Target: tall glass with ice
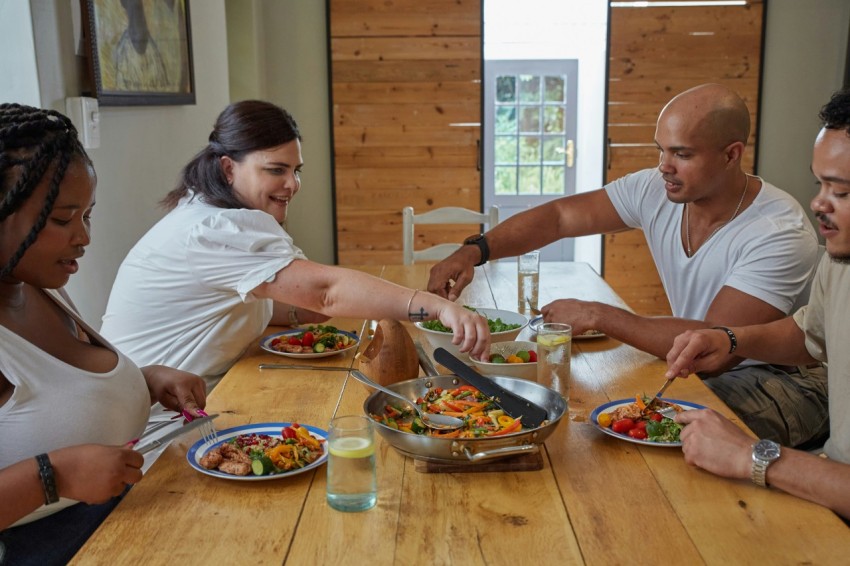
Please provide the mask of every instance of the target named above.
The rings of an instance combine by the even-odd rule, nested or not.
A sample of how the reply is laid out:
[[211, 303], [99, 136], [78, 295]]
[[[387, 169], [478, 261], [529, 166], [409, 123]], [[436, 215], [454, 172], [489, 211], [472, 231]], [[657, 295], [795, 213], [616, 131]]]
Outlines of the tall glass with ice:
[[539, 251], [536, 250], [520, 255], [517, 260], [518, 274], [518, 312], [530, 316], [534, 315], [530, 310], [539, 308], [538, 304], [539, 286]]
[[327, 466], [327, 502], [333, 509], [349, 512], [362, 511], [372, 508], [377, 502], [375, 442], [373, 424], [369, 418], [362, 416], [343, 416], [332, 419], [329, 427], [328, 446], [329, 454]]
[[538, 326], [537, 343], [538, 367], [537, 382], [560, 393], [569, 402], [569, 385], [571, 354], [571, 326], [567, 324], [555, 323], [545, 323]]

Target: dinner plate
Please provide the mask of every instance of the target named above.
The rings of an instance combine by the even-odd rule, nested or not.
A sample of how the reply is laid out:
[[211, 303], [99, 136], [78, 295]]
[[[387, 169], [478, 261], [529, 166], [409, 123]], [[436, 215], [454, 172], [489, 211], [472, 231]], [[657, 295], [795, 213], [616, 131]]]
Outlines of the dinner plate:
[[[217, 440], [211, 443], [200, 440], [190, 447], [186, 457], [190, 465], [196, 470], [209, 476], [231, 480], [242, 481], [260, 481], [278, 479], [306, 472], [322, 465], [328, 458], [327, 442], [322, 442], [323, 454], [314, 462], [302, 468], [276, 474], [260, 476], [251, 475], [245, 476], [238, 476], [221, 472], [217, 470], [209, 470], [200, 465], [201, 458], [212, 449], [231, 439], [244, 434], [263, 434], [280, 438], [282, 429], [293, 424], [285, 422], [277, 423], [257, 423], [235, 427], [219, 431]], [[299, 423], [299, 426], [306, 428], [315, 439], [326, 440], [328, 433], [319, 428]]]
[[[669, 447], [681, 447], [682, 442], [656, 442], [643, 439], [636, 439], [628, 435], [615, 432], [610, 427], [602, 427], [598, 422], [598, 416], [603, 413], [610, 412], [621, 406], [629, 405], [635, 402], [635, 398], [629, 398], [608, 402], [594, 409], [590, 416], [590, 422], [604, 433], [619, 439], [638, 444], [650, 446]], [[679, 400], [664, 398], [660, 398], [664, 401], [681, 406], [685, 410], [705, 409], [706, 407], [698, 404]]]
[[[579, 335], [573, 335], [572, 340], [580, 340], [598, 338], [607, 336], [606, 334], [595, 330], [589, 330]], [[538, 331], [539, 325], [543, 323], [543, 316], [538, 316], [529, 321], [529, 328], [535, 335]]]
[[271, 353], [283, 356], [302, 359], [321, 358], [335, 355], [346, 352], [356, 347], [359, 343], [359, 339], [357, 335], [346, 331], [338, 330], [337, 333], [353, 338], [355, 342], [344, 349], [325, 351], [320, 353], [316, 352], [306, 353], [293, 353], [275, 350], [270, 344], [276, 338], [287, 337], [300, 334], [304, 332], [307, 328], [293, 328], [293, 329], [273, 334], [263, 337], [260, 343], [260, 347], [264, 350]]

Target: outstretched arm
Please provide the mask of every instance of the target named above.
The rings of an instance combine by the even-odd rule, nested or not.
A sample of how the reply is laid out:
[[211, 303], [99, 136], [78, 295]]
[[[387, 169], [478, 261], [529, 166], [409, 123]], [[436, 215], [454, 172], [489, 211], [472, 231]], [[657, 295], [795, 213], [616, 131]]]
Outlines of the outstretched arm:
[[253, 290], [255, 296], [285, 302], [333, 317], [409, 320], [412, 313], [425, 312], [424, 320], [437, 319], [453, 330], [453, 343], [459, 346], [461, 351], [471, 353], [476, 359], [489, 352], [490, 335], [486, 319], [448, 300], [426, 292], [409, 289], [359, 271], [319, 264], [305, 260], [296, 260], [280, 271], [272, 282], [262, 284]]
[[[652, 317], [640, 316], [620, 308], [600, 303], [582, 301], [571, 299], [558, 300], [545, 306], [541, 309], [547, 322], [564, 322], [572, 325], [574, 335], [590, 329], [595, 329], [632, 346], [662, 358], [670, 351], [675, 337], [689, 330], [705, 329], [718, 325], [725, 326], [755, 324], [777, 320], [783, 316], [782, 312], [765, 302], [731, 287], [723, 287], [710, 306], [705, 321], [668, 317]], [[726, 366], [716, 370], [727, 369], [737, 364], [742, 359], [729, 357]]]
[[[522, 212], [497, 225], [486, 233], [491, 260], [512, 256], [536, 249], [563, 238], [613, 232], [627, 228], [603, 189], [596, 191], [565, 197]], [[430, 292], [455, 300], [472, 279], [474, 265], [481, 260], [479, 249], [475, 246], [462, 246], [459, 250], [433, 267], [431, 271], [428, 286]]]
[[[794, 365], [806, 364], [816, 361], [806, 350], [804, 334], [791, 316], [770, 323], [743, 327], [729, 327], [736, 337], [737, 346], [735, 352], [737, 356], [755, 359], [771, 363]], [[667, 376], [686, 376], [691, 373], [704, 371], [713, 372], [728, 366], [734, 358], [728, 353], [732, 342], [724, 330], [700, 330], [687, 332], [675, 338], [673, 346], [667, 356], [668, 367]]]
[[[721, 476], [739, 479], [749, 479], [752, 471], [752, 447], [755, 440], [730, 421], [711, 409], [696, 411], [685, 411], [674, 418], [678, 422], [686, 425], [681, 432], [682, 448], [686, 462]], [[850, 465], [829, 460], [801, 451], [782, 447], [780, 459], [768, 467], [766, 479], [771, 486], [796, 496], [825, 506], [846, 518], [850, 518]]]

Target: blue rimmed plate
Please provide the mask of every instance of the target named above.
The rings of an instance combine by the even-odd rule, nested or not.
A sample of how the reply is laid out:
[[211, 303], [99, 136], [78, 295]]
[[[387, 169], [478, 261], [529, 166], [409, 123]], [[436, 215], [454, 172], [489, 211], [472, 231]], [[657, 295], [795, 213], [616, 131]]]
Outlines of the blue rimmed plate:
[[306, 328], [294, 328], [292, 329], [280, 332], [263, 337], [260, 343], [260, 347], [264, 350], [271, 353], [292, 358], [304, 359], [321, 358], [335, 355], [346, 352], [357, 347], [359, 343], [359, 339], [357, 335], [350, 332], [338, 330], [337, 334], [348, 336], [355, 341], [345, 348], [337, 350], [327, 350], [320, 353], [316, 352], [304, 353], [294, 353], [276, 350], [271, 345], [272, 341], [278, 338], [285, 341], [291, 336], [300, 334], [305, 332]]
[[[629, 398], [608, 402], [594, 409], [590, 416], [590, 422], [604, 433], [619, 439], [634, 443], [648, 446], [669, 447], [681, 447], [681, 442], [657, 442], [644, 439], [636, 439], [628, 435], [615, 432], [610, 428], [599, 425], [598, 418], [600, 414], [611, 412], [620, 407], [629, 405], [635, 403], [635, 398]], [[706, 407], [698, 404], [674, 399], [662, 398], [663, 401], [676, 404], [686, 410], [705, 409]]]
[[[579, 335], [573, 335], [572, 340], [580, 340], [598, 338], [607, 336], [606, 334], [595, 330], [589, 330]], [[539, 325], [543, 324], [543, 315], [534, 318], [530, 321], [528, 326], [532, 333], [537, 334]]]
[[275, 423], [259, 423], [240, 426], [218, 431], [218, 439], [211, 443], [201, 440], [192, 445], [187, 453], [187, 460], [194, 469], [209, 476], [231, 480], [242, 481], [260, 481], [278, 479], [306, 472], [321, 466], [328, 459], [327, 432], [319, 428], [298, 423], [310, 432], [311, 436], [322, 441], [323, 453], [318, 459], [305, 467], [285, 472], [261, 476], [250, 475], [244, 476], [238, 476], [204, 468], [200, 463], [201, 458], [214, 448], [240, 435], [255, 434], [263, 434], [277, 438], [281, 438], [282, 429], [293, 424], [286, 422], [279, 422]]

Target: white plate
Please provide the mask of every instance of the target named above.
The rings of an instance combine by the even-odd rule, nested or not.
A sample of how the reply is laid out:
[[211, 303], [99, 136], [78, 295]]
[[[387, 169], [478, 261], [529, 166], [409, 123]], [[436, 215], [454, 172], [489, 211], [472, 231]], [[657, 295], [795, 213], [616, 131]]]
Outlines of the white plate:
[[271, 353], [292, 358], [306, 359], [327, 357], [346, 352], [357, 347], [359, 343], [359, 339], [357, 335], [346, 331], [338, 330], [337, 333], [353, 338], [355, 342], [344, 349], [326, 351], [319, 353], [315, 352], [309, 353], [293, 353], [276, 350], [269, 345], [275, 338], [286, 337], [303, 333], [307, 329], [306, 328], [295, 328], [263, 337], [260, 343], [260, 347], [264, 350]]
[[[631, 398], [608, 402], [594, 409], [590, 416], [590, 422], [604, 433], [619, 439], [638, 444], [650, 446], [669, 447], [681, 447], [682, 442], [656, 442], [643, 439], [636, 439], [626, 434], [618, 433], [607, 427], [602, 427], [598, 422], [598, 416], [602, 413], [611, 412], [616, 409], [623, 406], [629, 405], [635, 402], [635, 398]], [[690, 402], [665, 398], [661, 400], [681, 406], [685, 410], [705, 409], [706, 407]]]
[[[607, 336], [606, 334], [595, 330], [589, 330], [579, 335], [573, 335], [572, 340], [580, 340], [598, 338]], [[543, 323], [543, 315], [533, 318], [529, 323], [529, 329], [535, 334], [537, 334], [539, 325]]]
[[200, 465], [201, 458], [213, 448], [240, 435], [247, 434], [263, 434], [281, 439], [281, 430], [293, 423], [281, 422], [279, 423], [259, 423], [241, 426], [218, 431], [218, 440], [212, 443], [201, 440], [194, 444], [187, 453], [187, 459], [190, 465], [199, 472], [214, 477], [239, 481], [260, 481], [278, 479], [306, 472], [322, 465], [328, 459], [328, 449], [326, 439], [328, 435], [326, 431], [312, 426], [300, 424], [298, 425], [307, 429], [313, 437], [322, 440], [323, 454], [314, 462], [302, 468], [276, 474], [260, 476], [251, 475], [245, 476], [238, 476], [221, 472], [217, 470], [209, 470]]

